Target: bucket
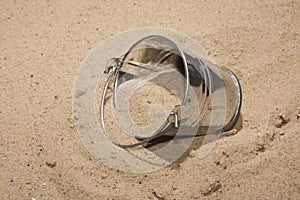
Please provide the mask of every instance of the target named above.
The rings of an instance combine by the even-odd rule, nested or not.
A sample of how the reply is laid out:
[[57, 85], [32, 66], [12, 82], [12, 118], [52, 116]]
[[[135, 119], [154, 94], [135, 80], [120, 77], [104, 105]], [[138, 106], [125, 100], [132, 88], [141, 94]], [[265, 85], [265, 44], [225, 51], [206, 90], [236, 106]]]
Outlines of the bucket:
[[[240, 84], [235, 74], [229, 68], [217, 66], [209, 57], [201, 55], [194, 55], [193, 48], [185, 49], [177, 44], [177, 42], [161, 35], [151, 35], [140, 39], [129, 48], [128, 51], [116, 58], [112, 58], [104, 73], [108, 74], [102, 93], [100, 107], [100, 117], [102, 128], [107, 138], [114, 144], [120, 147], [125, 148], [135, 147], [146, 144], [157, 138], [168, 135], [176, 135], [181, 127], [180, 134], [184, 137], [195, 136], [201, 134], [215, 134], [232, 129], [238, 120], [242, 101], [242, 93]], [[148, 84], [154, 84], [167, 88], [171, 95], [175, 95], [178, 100], [168, 112], [166, 119], [155, 120], [156, 124], [149, 124], [148, 128], [131, 125], [130, 118], [127, 111], [130, 98], [136, 89], [141, 88]], [[106, 130], [105, 112], [104, 111], [105, 102], [109, 87], [112, 88], [114, 115], [117, 119], [119, 126], [131, 134], [136, 140], [136, 142], [127, 144], [111, 139], [110, 135]], [[153, 113], [154, 118], [160, 118], [160, 116], [155, 117]]]

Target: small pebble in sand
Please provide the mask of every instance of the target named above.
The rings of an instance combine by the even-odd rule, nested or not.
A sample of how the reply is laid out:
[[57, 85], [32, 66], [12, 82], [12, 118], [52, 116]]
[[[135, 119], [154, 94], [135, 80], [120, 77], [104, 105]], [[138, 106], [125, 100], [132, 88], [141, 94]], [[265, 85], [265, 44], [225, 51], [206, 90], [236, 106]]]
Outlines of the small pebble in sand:
[[263, 143], [258, 143], [256, 149], [257, 152], [264, 152], [266, 148], [265, 149], [265, 144]]
[[287, 116], [286, 114], [282, 113], [280, 113], [274, 123], [274, 124], [276, 128], [280, 128], [288, 123], [290, 120]]
[[46, 161], [46, 165], [51, 168], [52, 168], [56, 167], [57, 163], [54, 161]]
[[196, 155], [196, 151], [195, 150], [191, 150], [188, 155], [190, 157], [195, 157]]
[[201, 193], [205, 196], [206, 196], [210, 195], [215, 192], [221, 189], [222, 185], [220, 181], [215, 181], [214, 183], [210, 184], [209, 188], [208, 188], [204, 191]]
[[279, 136], [280, 134], [281, 136], [285, 134], [286, 133], [282, 130], [280, 130], [279, 132]]
[[250, 129], [256, 129], [258, 127], [256, 125], [252, 125], [251, 124]]
[[218, 161], [215, 161], [216, 166], [217, 165], [221, 165], [221, 163], [218, 159]]
[[222, 133], [221, 136], [222, 137], [235, 135], [238, 131], [237, 129], [232, 129], [232, 130], [225, 132]]

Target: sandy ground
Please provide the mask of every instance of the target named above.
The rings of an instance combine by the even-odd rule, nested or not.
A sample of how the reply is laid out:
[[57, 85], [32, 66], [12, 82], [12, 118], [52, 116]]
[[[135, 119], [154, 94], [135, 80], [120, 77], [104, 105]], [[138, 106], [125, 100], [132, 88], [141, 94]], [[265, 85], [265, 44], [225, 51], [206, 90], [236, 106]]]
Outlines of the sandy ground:
[[[247, 1], [233, 0], [227, 1], [217, 0], [212, 3], [208, 1], [177, 1], [170, 3], [163, 1], [149, 1], [145, 3], [134, 1], [40, 1], [35, 3], [31, 1], [0, 1], [0, 119], [0, 199], [300, 199], [300, 193], [300, 118], [300, 55], [299, 51], [300, 11], [300, 1], [294, 0]], [[147, 26], [155, 26], [172, 29], [186, 34], [198, 41], [214, 58], [219, 65], [226, 65], [237, 73], [242, 85], [244, 96], [242, 111], [243, 119], [243, 127], [237, 134], [219, 139], [217, 145], [203, 161], [195, 157], [188, 157], [180, 164], [147, 174], [127, 174], [110, 169], [94, 159], [83, 146], [74, 126], [72, 114], [72, 91], [80, 65], [89, 52], [106, 38], [125, 30]]]

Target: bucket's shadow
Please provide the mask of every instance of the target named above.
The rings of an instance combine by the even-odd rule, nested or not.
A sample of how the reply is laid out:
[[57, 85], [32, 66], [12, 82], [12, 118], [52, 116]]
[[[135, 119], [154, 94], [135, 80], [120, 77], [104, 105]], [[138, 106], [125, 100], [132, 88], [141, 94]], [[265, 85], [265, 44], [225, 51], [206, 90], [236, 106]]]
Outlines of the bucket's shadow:
[[[175, 128], [170, 130], [167, 135], [162, 136], [151, 141], [144, 146], [146, 148], [161, 158], [169, 162], [172, 162], [171, 167], [176, 167], [186, 159], [189, 155], [191, 151], [199, 149], [202, 145], [206, 145], [208, 141], [205, 141], [205, 144], [203, 143], [204, 139], [207, 135], [208, 129], [213, 127], [204, 126], [206, 127], [199, 127], [196, 135], [188, 135], [190, 134], [185, 135], [175, 136], [177, 131]], [[233, 128], [239, 131], [242, 127], [243, 122], [242, 115], [240, 115], [238, 120]], [[211, 138], [217, 139], [224, 133], [220, 132], [210, 133]], [[170, 142], [174, 143], [171, 149], [165, 148], [164, 151], [158, 151], [171, 143]], [[187, 127], [182, 127], [187, 131], [190, 129]], [[178, 158], [178, 151], [181, 154]], [[208, 140], [209, 143], [214, 141]], [[181, 149], [187, 149], [184, 151]]]

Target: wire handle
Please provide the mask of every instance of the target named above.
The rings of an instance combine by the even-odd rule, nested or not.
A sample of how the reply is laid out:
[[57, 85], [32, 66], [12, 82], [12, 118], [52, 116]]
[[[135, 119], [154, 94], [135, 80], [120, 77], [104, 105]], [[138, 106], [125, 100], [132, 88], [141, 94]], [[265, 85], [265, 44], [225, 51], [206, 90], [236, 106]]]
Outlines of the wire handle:
[[[100, 114], [101, 124], [106, 138], [116, 145], [123, 148], [128, 148], [140, 146], [145, 144], [152, 140], [161, 136], [165, 134], [169, 130], [173, 127], [177, 128], [179, 127], [180, 119], [180, 106], [176, 106], [170, 113], [168, 117], [163, 123], [151, 136], [147, 137], [140, 136], [136, 135], [135, 138], [142, 141], [140, 141], [132, 144], [123, 144], [113, 141], [109, 135], [108, 134], [105, 127], [104, 112], [105, 97], [107, 93], [108, 87], [112, 80], [113, 76], [117, 76], [119, 73], [123, 63], [124, 63], [122, 59], [118, 58], [114, 58], [113, 60], [115, 61], [115, 65], [111, 65], [106, 68], [104, 72], [105, 74], [109, 74], [109, 75], [104, 86], [104, 87], [101, 100], [100, 110]], [[113, 92], [115, 95], [116, 91], [116, 87], [115, 86]], [[115, 102], [114, 105], [115, 107]]]

